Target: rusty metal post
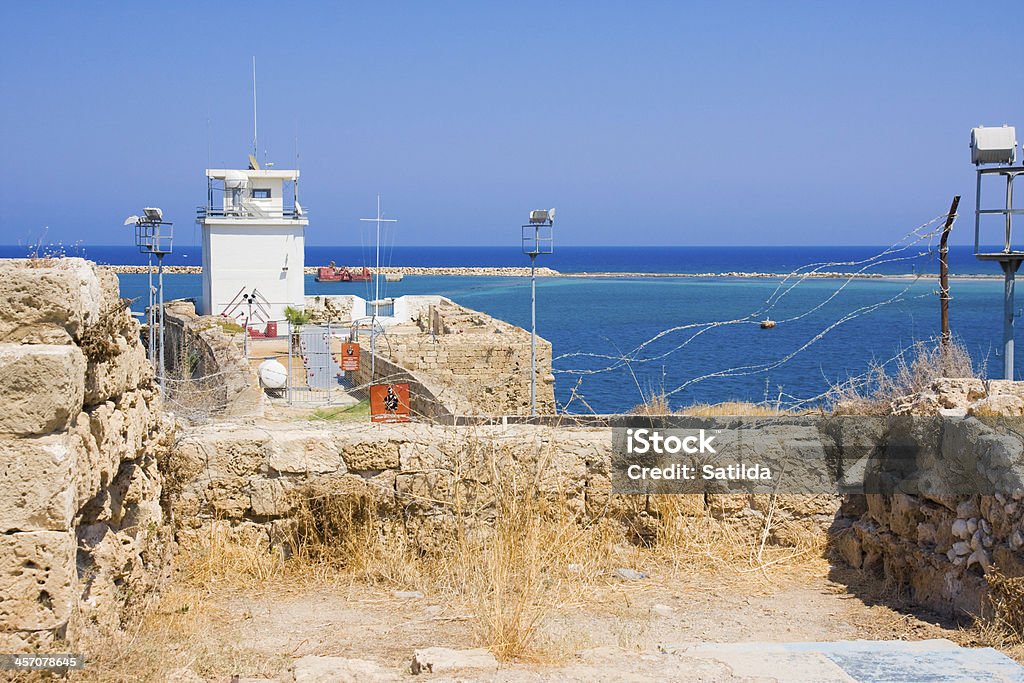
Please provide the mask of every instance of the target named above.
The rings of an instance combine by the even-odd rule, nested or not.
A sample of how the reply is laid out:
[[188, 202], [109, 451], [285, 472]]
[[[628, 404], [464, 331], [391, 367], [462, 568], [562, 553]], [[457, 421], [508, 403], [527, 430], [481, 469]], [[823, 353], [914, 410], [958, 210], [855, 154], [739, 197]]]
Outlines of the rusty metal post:
[[949, 303], [950, 299], [948, 269], [948, 237], [954, 223], [960, 199], [959, 194], [953, 198], [940, 239], [939, 258], [941, 336], [941, 348], [944, 356], [951, 338], [949, 322]]

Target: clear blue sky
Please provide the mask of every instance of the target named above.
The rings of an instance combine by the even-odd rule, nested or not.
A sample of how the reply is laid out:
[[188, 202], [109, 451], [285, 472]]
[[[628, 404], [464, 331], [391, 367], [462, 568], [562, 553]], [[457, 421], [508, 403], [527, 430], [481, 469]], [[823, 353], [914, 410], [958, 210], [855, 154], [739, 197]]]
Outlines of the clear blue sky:
[[[976, 124], [1024, 126], [1024, 65], [1015, 55], [1024, 32], [1024, 2], [834, 2], [407, 2], [241, 2], [167, 3], [3, 2], [0, 13], [0, 244], [35, 238], [45, 224], [51, 241], [115, 244], [129, 241], [121, 220], [144, 205], [159, 205], [178, 226], [179, 243], [195, 243], [194, 208], [205, 200], [204, 167], [243, 166], [251, 143], [251, 56], [258, 60], [260, 145], [279, 168], [293, 166], [298, 134], [303, 202], [310, 210], [309, 244], [359, 244], [359, 218], [373, 214], [376, 192], [383, 194], [386, 213], [400, 219], [397, 244], [516, 245], [519, 224], [530, 208], [558, 206], [558, 244], [881, 244], [942, 211], [956, 192], [973, 208], [974, 175], [969, 162], [969, 129]], [[956, 242], [969, 242], [972, 221], [964, 214]]]

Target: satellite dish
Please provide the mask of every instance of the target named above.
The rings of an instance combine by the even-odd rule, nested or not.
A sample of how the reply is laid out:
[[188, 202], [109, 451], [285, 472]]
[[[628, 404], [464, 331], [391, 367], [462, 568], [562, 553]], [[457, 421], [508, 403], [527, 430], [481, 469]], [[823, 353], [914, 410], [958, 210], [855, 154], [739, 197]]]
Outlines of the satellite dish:
[[139, 222], [139, 216], [135, 215], [131, 215], [125, 219], [123, 225], [127, 226], [128, 225], [133, 225]]
[[255, 156], [251, 154], [248, 155], [249, 165], [249, 170], [260, 170], [260, 166]]
[[281, 389], [286, 386], [288, 377], [286, 368], [279, 362], [273, 359], [269, 359], [262, 362], [257, 369], [259, 378], [261, 383], [264, 388], [273, 389]]
[[294, 203], [294, 211], [296, 216], [301, 217], [303, 214], [303, 209], [297, 199]]
[[552, 222], [555, 216], [555, 208], [551, 208], [548, 213], [549, 215], [549, 221]]

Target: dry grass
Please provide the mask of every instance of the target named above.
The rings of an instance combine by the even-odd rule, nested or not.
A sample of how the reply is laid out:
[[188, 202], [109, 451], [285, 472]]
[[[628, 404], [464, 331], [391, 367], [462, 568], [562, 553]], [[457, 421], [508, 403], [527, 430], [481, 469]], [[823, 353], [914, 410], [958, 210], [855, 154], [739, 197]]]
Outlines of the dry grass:
[[682, 415], [704, 417], [727, 416], [748, 416], [752, 417], [786, 415], [791, 413], [766, 404], [758, 404], [747, 402], [732, 401], [713, 404], [693, 404], [676, 410], [672, 409], [667, 396], [663, 392], [653, 394], [642, 403], [635, 406], [628, 413], [632, 415], [653, 416]]
[[1002, 648], [1019, 648], [1024, 645], [1024, 576], [1008, 577], [995, 566], [985, 574], [989, 589], [986, 597], [988, 610], [986, 614], [975, 619], [975, 630], [981, 639], [990, 644]]
[[918, 341], [897, 359], [891, 370], [883, 364], [874, 364], [865, 376], [833, 387], [827, 401], [843, 414], [873, 415], [883, 415], [891, 413], [893, 406], [920, 392], [928, 390], [938, 378], [979, 378], [985, 375], [985, 368], [975, 368], [969, 353], [964, 345], [956, 340], [951, 340], [945, 347], [936, 340]]

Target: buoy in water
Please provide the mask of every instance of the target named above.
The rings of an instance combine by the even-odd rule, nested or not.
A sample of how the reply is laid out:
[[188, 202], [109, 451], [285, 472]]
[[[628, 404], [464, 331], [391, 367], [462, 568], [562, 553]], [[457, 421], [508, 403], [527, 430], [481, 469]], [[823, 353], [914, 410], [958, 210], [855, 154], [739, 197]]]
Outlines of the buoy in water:
[[776, 322], [770, 319], [766, 319], [761, 321], [760, 325], [761, 329], [771, 329], [776, 326]]

